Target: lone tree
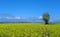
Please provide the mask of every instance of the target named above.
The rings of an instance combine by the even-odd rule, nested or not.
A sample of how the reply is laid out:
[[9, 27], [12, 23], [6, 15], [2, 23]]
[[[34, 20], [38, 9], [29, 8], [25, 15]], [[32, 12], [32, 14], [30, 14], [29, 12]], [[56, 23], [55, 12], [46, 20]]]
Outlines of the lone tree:
[[44, 13], [43, 15], [43, 19], [46, 25], [47, 23], [48, 25], [49, 18], [50, 20], [50, 15], [48, 13]]

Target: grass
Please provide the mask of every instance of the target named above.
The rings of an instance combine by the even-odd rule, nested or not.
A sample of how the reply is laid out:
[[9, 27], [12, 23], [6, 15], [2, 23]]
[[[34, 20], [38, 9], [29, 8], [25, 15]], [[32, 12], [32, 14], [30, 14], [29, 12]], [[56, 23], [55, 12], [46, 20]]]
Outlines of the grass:
[[44, 25], [43, 23], [1, 23], [0, 26], [0, 37], [43, 37], [45, 33], [49, 33], [50, 37], [60, 37], [60, 23], [52, 23], [48, 25]]

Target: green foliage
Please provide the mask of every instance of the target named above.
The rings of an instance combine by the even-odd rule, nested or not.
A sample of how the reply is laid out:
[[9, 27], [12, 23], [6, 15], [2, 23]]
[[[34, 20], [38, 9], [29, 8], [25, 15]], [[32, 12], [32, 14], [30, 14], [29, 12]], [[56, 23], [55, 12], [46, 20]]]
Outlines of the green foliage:
[[43, 16], [43, 20], [49, 20], [50, 17], [48, 13], [44, 13]]
[[50, 35], [50, 37], [60, 37], [60, 24], [58, 24], [52, 25], [54, 24], [50, 25], [45, 25], [41, 23], [4, 23], [6, 24], [2, 23], [4, 24], [0, 24], [0, 37], [43, 37], [45, 33], [49, 33]]

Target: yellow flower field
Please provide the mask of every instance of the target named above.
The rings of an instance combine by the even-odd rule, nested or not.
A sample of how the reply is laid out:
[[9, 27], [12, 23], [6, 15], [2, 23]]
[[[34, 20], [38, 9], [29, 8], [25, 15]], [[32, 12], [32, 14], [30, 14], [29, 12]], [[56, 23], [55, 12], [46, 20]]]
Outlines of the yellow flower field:
[[[44, 37], [49, 36], [47, 37], [60, 37], [60, 24], [56, 23], [58, 24], [50, 24], [52, 25], [48, 24], [50, 25], [45, 25], [42, 23], [0, 23], [0, 37]], [[48, 35], [48, 34], [49, 34], [50, 35]]]

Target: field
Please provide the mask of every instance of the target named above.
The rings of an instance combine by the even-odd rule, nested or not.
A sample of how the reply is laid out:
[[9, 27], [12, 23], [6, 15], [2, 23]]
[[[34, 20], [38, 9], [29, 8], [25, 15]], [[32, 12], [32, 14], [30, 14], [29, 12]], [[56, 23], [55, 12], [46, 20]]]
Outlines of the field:
[[60, 24], [59, 23], [46, 25], [43, 23], [0, 23], [0, 37], [60, 37]]

